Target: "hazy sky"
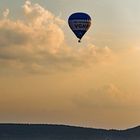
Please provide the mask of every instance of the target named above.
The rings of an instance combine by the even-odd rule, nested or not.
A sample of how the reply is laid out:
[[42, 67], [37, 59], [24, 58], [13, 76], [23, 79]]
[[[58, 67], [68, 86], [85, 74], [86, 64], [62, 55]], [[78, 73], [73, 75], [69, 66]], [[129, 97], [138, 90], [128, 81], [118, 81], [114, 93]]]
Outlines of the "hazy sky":
[[[51, 123], [77, 125], [84, 126], [102, 128], [117, 128], [121, 129], [138, 125], [140, 124], [140, 38], [140, 8], [139, 10], [140, 1], [136, 0], [87, 0], [80, 0], [76, 1], [70, 0], [32, 0], [28, 1], [22, 0], [1, 0], [0, 3], [0, 122], [37, 123]], [[92, 25], [90, 29], [82, 40], [82, 43], [78, 44], [77, 39], [67, 25], [67, 20], [70, 14], [77, 11], [88, 12], [92, 19]]]

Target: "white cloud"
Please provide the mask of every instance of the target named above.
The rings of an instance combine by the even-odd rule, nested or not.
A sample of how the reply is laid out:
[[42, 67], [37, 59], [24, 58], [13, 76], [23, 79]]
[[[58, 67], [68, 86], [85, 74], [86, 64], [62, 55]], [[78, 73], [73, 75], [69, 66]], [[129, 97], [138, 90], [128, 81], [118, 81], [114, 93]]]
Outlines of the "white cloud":
[[7, 18], [10, 12], [10, 10], [9, 9], [5, 9], [5, 11], [3, 11], [3, 17], [6, 18]]
[[41, 26], [47, 24], [55, 23], [60, 24], [64, 24], [64, 21], [57, 17], [47, 10], [43, 8], [43, 7], [36, 3], [37, 4], [33, 4], [29, 1], [26, 1], [24, 5], [23, 6], [24, 13], [27, 18], [28, 18], [29, 22], [37, 26]]

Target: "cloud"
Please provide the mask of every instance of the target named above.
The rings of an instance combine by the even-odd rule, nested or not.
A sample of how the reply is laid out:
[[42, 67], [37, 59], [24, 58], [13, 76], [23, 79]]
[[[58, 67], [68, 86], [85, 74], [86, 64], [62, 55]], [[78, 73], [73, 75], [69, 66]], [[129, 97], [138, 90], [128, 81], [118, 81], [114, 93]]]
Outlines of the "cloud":
[[[0, 65], [5, 66], [11, 68], [24, 70], [30, 72], [44, 73], [58, 70], [71, 69], [72, 67], [76, 67], [88, 65], [99, 62], [103, 62], [105, 59], [110, 57], [111, 51], [108, 47], [102, 48], [95, 47], [93, 44], [89, 44], [85, 47], [78, 48], [70, 47], [70, 45], [66, 44], [64, 32], [61, 27], [65, 24], [65, 21], [54, 15], [54, 14], [40, 6], [38, 3], [34, 4], [27, 0], [23, 6], [23, 13], [25, 17], [24, 20], [12, 20], [7, 18], [0, 20]], [[7, 16], [9, 12], [6, 9], [5, 16]]]
[[[41, 116], [44, 116], [44, 123], [49, 115], [47, 121], [52, 120], [53, 123], [56, 120], [62, 122], [71, 120], [76, 123], [85, 122], [85, 125], [88, 120], [90, 125], [100, 124], [106, 122], [106, 126], [116, 123], [116, 127], [119, 124], [123, 124], [126, 119], [132, 120], [132, 115], [134, 115], [134, 120], [139, 120], [139, 116], [140, 100], [139, 96], [140, 86], [139, 87], [140, 79], [140, 46], [127, 48], [123, 48], [121, 42], [116, 49], [113, 45], [101, 47], [106, 43], [101, 41], [104, 37], [99, 35], [98, 38], [101, 46], [97, 46], [92, 43], [93, 36], [84, 38], [86, 41], [85, 46], [82, 44], [75, 46], [72, 45], [75, 43], [68, 44], [66, 38], [67, 35], [63, 29], [66, 24], [64, 20], [49, 11], [38, 4], [31, 3], [30, 1], [26, 1], [22, 7], [23, 11], [22, 19], [8, 18], [8, 10], [4, 11], [5, 18], [0, 19], [0, 73], [1, 79], [0, 88], [2, 92], [0, 92], [1, 96], [3, 96], [0, 101], [3, 104], [0, 108], [1, 111], [5, 110], [5, 117], [14, 114], [16, 120], [19, 112], [19, 118], [26, 118], [29, 120], [27, 113], [31, 115], [31, 122], [35, 116], [40, 120]], [[7, 75], [7, 73], [11, 75], [20, 73], [20, 77]], [[50, 75], [46, 75], [46, 73], [54, 73]], [[25, 73], [30, 75], [26, 76], [25, 77]], [[15, 111], [15, 114], [10, 112]], [[35, 76], [29, 74], [36, 74]], [[124, 120], [121, 119], [123, 115]], [[118, 117], [118, 116], [120, 116], [120, 121]], [[43, 76], [39, 74], [44, 74]], [[40, 119], [38, 116], [39, 113]]]
[[[86, 109], [88, 108], [89, 110], [94, 109], [104, 109], [102, 108], [111, 109], [111, 110], [114, 109], [120, 108], [118, 109], [130, 108], [128, 109], [135, 108], [135, 109], [140, 105], [139, 103], [139, 99], [135, 98], [139, 95], [134, 93], [128, 92], [125, 91], [124, 88], [119, 88], [114, 84], [110, 83], [103, 86], [101, 86], [97, 88], [93, 88], [87, 92], [82, 93], [78, 94], [75, 95], [75, 98], [73, 98], [73, 104], [74, 102], [76, 106], [77, 105], [78, 108], [81, 107], [84, 109]], [[132, 103], [134, 104], [129, 104]]]
[[58, 23], [56, 24], [61, 24], [59, 25], [66, 23], [63, 20], [57, 17], [53, 14], [47, 10], [43, 8], [43, 7], [36, 3], [37, 4], [33, 4], [29, 1], [26, 1], [24, 5], [23, 4], [23, 8], [24, 14], [31, 24], [33, 24], [37, 26], [54, 23], [54, 24]]
[[[45, 73], [65, 70], [71, 70], [77, 68], [98, 67], [98, 68], [102, 66], [105, 68], [106, 67], [114, 68], [118, 65], [128, 62], [124, 57], [125, 55], [129, 60], [128, 56], [134, 55], [134, 57], [131, 61], [133, 62], [136, 56], [139, 58], [139, 55], [136, 55], [135, 54], [134, 48], [121, 52], [117, 53], [107, 46], [103, 47], [98, 47], [88, 41], [86, 46], [78, 47], [72, 47], [72, 44], [67, 44], [67, 41], [65, 39], [65, 33], [63, 30], [63, 26], [65, 25], [65, 21], [60, 18], [56, 16], [52, 13], [38, 4], [36, 3], [34, 4], [29, 1], [25, 1], [24, 5], [22, 6], [24, 18], [21, 20], [13, 20], [6, 18], [0, 20], [0, 65], [5, 69], [10, 70], [14, 69], [21, 70], [25, 72], [36, 73]], [[9, 13], [6, 9], [5, 15]]]
[[10, 10], [9, 9], [5, 9], [5, 11], [3, 11], [3, 17], [6, 18], [7, 18], [10, 12]]

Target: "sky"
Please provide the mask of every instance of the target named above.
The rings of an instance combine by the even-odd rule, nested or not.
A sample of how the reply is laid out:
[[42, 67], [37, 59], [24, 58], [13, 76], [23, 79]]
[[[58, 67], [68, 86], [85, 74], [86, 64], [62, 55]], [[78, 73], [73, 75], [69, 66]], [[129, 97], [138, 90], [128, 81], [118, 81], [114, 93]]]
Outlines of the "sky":
[[[109, 129], [113, 128], [118, 129], [124, 129], [140, 125], [140, 61], [140, 28], [139, 7], [140, 1], [136, 0], [106, 0], [81, 0], [77, 1], [67, 0], [10, 0], [1, 0], [0, 3], [0, 123], [37, 123], [60, 124]], [[73, 13], [78, 11], [85, 12], [91, 15], [92, 23], [90, 28], [83, 38], [81, 43], [77, 43], [77, 39], [67, 24], [68, 17]]]

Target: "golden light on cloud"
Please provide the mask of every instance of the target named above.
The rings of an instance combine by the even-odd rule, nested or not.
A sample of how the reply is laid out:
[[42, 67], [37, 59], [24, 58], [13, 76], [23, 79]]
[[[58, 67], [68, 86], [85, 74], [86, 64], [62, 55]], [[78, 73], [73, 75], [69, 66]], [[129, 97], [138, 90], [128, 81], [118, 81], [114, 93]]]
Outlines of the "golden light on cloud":
[[109, 47], [107, 46], [101, 47], [95, 45], [88, 40], [87, 44], [83, 47], [72, 47], [72, 44], [68, 44], [66, 40], [66, 35], [63, 27], [66, 22], [38, 4], [34, 4], [27, 0], [23, 6], [22, 5], [24, 18], [23, 19], [13, 20], [8, 17], [9, 11], [7, 10], [3, 12], [4, 17], [0, 21], [0, 96], [3, 98], [0, 98], [0, 111], [3, 115], [0, 115], [0, 121], [4, 122], [7, 121], [21, 122], [54, 123], [63, 123], [96, 127], [117, 128], [115, 127], [122, 128], [137, 124], [140, 122], [140, 114], [139, 110], [140, 106], [140, 97], [139, 93], [140, 89], [140, 62], [140, 48], [134, 46], [123, 49], [114, 49], [113, 46]]
[[55, 68], [65, 69], [66, 66], [71, 67], [75, 65], [79, 66], [85, 64], [95, 63], [105, 59], [111, 55], [111, 51], [108, 47], [100, 48], [96, 47], [92, 44], [89, 43], [86, 47], [77, 48], [69, 47], [71, 45], [66, 44], [63, 29], [62, 31], [61, 27], [65, 22], [61, 19], [55, 16], [50, 12], [43, 8], [38, 4], [33, 4], [27, 0], [23, 7], [25, 17], [25, 21], [21, 20], [17, 20], [3, 19], [0, 22], [0, 34], [1, 36], [0, 41], [1, 49], [0, 47], [1, 53], [0, 51], [1, 57], [1, 62], [9, 65], [10, 66], [17, 66], [17, 68], [33, 70], [37, 72], [49, 71], [49, 69], [57, 69]]

